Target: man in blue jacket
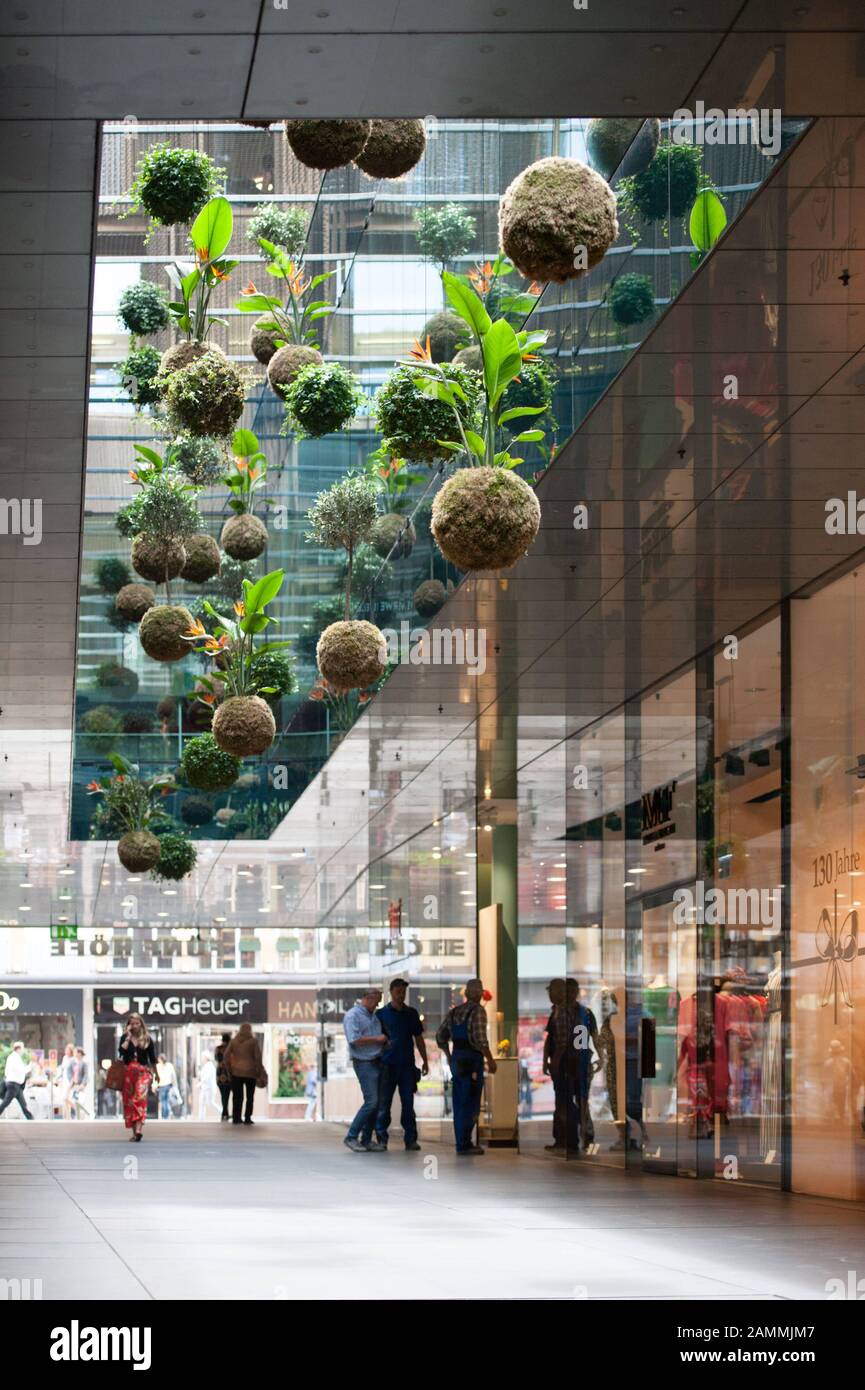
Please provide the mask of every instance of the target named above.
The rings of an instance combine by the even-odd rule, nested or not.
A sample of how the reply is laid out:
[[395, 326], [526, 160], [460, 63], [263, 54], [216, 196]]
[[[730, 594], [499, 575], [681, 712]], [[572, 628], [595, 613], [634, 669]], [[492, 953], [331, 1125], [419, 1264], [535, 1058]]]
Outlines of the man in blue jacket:
[[386, 1145], [391, 1118], [391, 1108], [395, 1091], [399, 1091], [401, 1106], [401, 1122], [406, 1150], [416, 1151], [421, 1148], [417, 1140], [417, 1125], [414, 1107], [414, 1098], [418, 1077], [414, 1054], [416, 1046], [421, 1062], [420, 1075], [428, 1075], [429, 1068], [423, 1033], [423, 1025], [417, 1010], [406, 1003], [408, 984], [404, 979], [396, 979], [390, 984], [390, 1002], [376, 1012], [388, 1040], [381, 1056], [380, 1106], [376, 1126], [380, 1144]]

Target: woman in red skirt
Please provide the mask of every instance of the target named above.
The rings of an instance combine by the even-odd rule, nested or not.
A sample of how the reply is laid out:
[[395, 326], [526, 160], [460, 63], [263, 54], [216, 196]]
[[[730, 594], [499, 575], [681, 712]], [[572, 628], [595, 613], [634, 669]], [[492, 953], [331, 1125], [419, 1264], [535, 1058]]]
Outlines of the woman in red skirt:
[[125, 1126], [132, 1130], [133, 1140], [141, 1142], [144, 1122], [146, 1117], [147, 1101], [156, 1062], [155, 1047], [139, 1014], [133, 1013], [128, 1017], [126, 1029], [120, 1041], [119, 1057], [126, 1065], [126, 1070], [122, 1095]]

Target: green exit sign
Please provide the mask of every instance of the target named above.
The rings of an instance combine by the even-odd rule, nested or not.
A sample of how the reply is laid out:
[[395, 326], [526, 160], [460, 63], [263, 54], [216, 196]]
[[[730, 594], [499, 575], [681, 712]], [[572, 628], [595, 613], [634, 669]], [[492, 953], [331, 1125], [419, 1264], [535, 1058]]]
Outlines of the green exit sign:
[[74, 941], [78, 939], [78, 926], [69, 924], [57, 924], [49, 926], [51, 940], [72, 940]]

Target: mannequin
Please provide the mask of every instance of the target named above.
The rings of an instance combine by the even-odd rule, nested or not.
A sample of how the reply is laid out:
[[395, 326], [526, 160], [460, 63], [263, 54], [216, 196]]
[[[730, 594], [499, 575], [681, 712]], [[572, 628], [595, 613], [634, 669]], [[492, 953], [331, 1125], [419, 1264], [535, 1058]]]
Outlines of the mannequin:
[[762, 1071], [762, 1106], [760, 1136], [760, 1150], [764, 1158], [773, 1151], [777, 1154], [780, 1148], [781, 1122], [782, 1029], [782, 952], [776, 949], [773, 955], [774, 965], [767, 978], [766, 992], [768, 1001], [764, 1039]]

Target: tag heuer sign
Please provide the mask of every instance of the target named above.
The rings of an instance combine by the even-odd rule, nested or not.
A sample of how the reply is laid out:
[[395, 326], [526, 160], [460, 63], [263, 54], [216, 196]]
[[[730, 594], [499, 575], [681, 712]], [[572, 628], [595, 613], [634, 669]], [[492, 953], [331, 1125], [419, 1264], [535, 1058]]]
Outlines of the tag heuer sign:
[[267, 1018], [267, 991], [250, 989], [245, 991], [177, 990], [150, 991], [134, 988], [124, 992], [120, 990], [97, 994], [95, 1002], [96, 1022], [124, 1022], [130, 1013], [139, 1013], [145, 1022], [153, 1024], [178, 1025], [192, 1022], [231, 1026], [244, 1022], [265, 1022]]

